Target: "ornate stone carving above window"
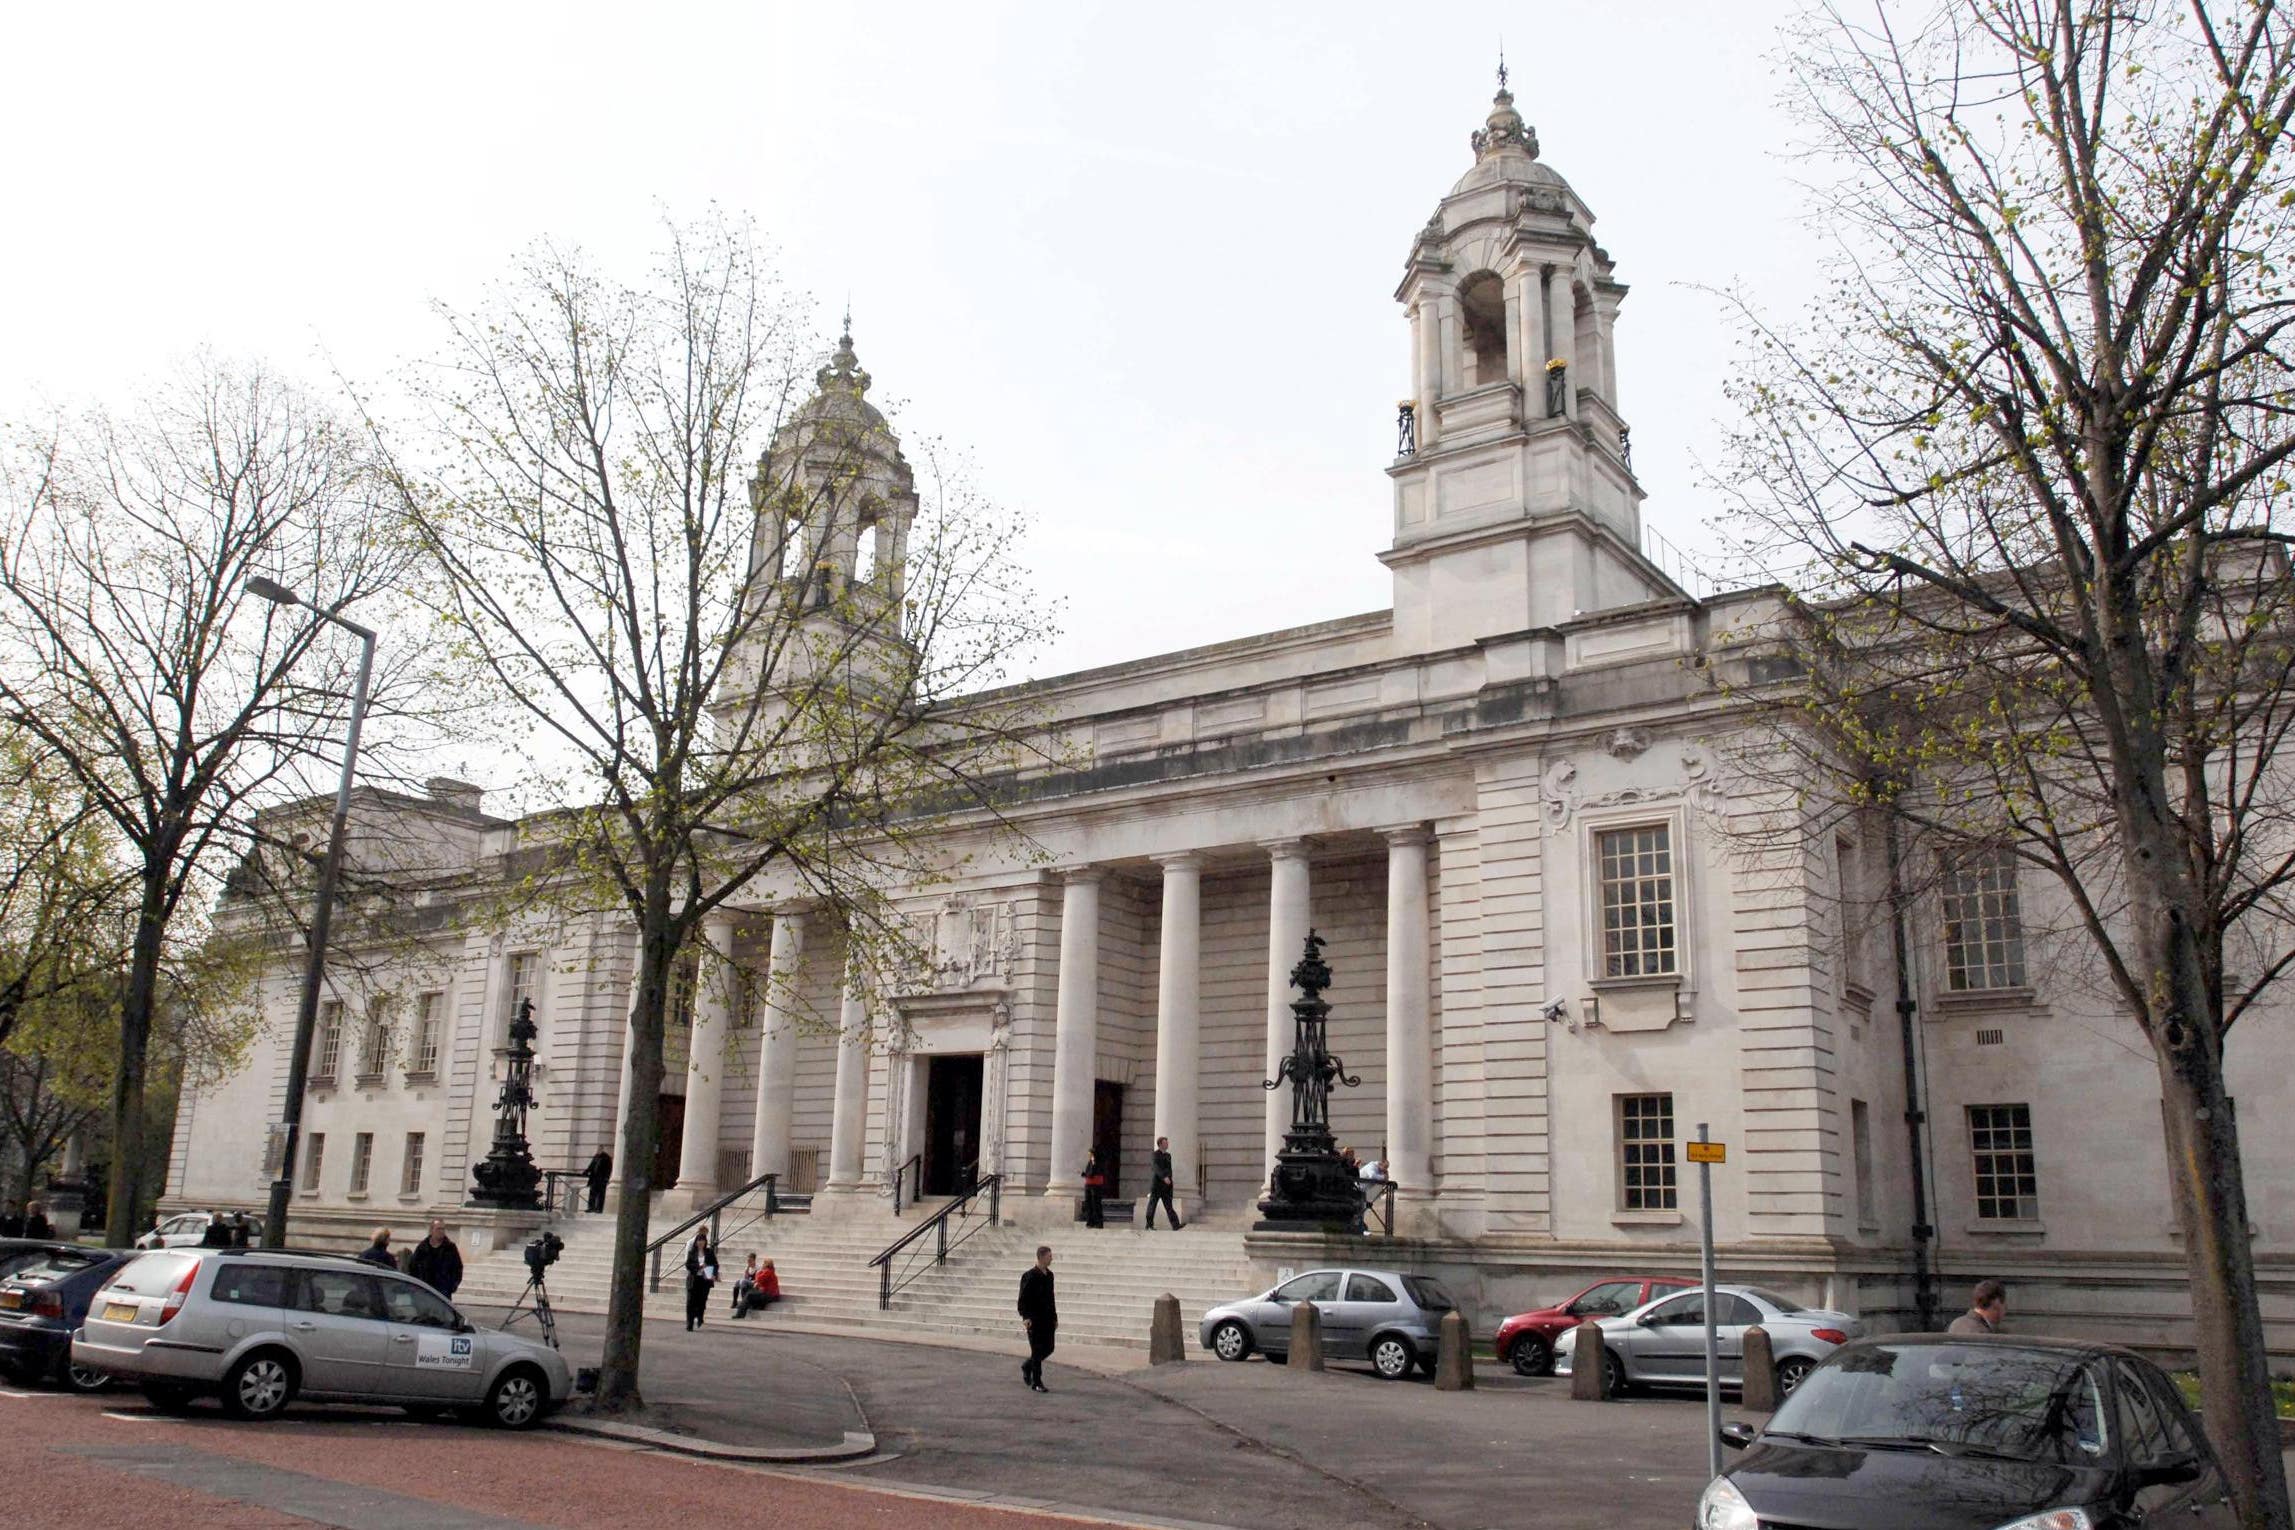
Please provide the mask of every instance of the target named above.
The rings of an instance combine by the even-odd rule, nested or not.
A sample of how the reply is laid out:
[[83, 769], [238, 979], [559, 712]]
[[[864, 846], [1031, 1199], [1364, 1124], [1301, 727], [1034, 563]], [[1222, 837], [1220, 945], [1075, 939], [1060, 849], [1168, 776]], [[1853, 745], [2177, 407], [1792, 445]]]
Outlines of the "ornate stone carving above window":
[[1622, 760], [1632, 760], [1650, 748], [1651, 741], [1646, 730], [1633, 727], [1622, 727], [1614, 730], [1605, 737], [1603, 747], [1613, 757]]
[[961, 896], [950, 898], [937, 909], [914, 918], [918, 950], [928, 964], [910, 974], [910, 989], [931, 991], [968, 988], [988, 979], [1009, 978], [1015, 970], [1018, 950], [1014, 904], [1008, 901], [977, 903]]

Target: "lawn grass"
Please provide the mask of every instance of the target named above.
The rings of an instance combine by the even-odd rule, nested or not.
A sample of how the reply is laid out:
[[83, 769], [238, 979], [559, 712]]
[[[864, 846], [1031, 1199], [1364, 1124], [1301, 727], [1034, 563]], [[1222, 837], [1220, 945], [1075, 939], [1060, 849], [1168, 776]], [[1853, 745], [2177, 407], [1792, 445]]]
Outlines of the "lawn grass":
[[[2276, 1379], [2271, 1383], [2277, 1417], [2284, 1419], [2295, 1419], [2295, 1380]], [[2172, 1377], [2188, 1405], [2196, 1410], [2200, 1405], [2199, 1378], [2195, 1372], [2180, 1371], [2172, 1373]]]

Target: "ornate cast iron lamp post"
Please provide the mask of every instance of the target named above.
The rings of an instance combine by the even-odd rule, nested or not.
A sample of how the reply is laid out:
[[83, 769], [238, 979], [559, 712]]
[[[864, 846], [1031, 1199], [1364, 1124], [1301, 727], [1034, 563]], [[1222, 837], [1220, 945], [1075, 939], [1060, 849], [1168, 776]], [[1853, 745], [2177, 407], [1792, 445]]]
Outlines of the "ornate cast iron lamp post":
[[1289, 1080], [1293, 1093], [1292, 1118], [1271, 1179], [1269, 1196], [1260, 1202], [1260, 1230], [1294, 1229], [1307, 1225], [1336, 1225], [1334, 1230], [1353, 1231], [1363, 1204], [1354, 1177], [1341, 1160], [1329, 1126], [1329, 1096], [1334, 1083], [1356, 1088], [1361, 1079], [1345, 1074], [1343, 1063], [1326, 1046], [1329, 1006], [1320, 995], [1331, 983], [1331, 969], [1320, 957], [1325, 940], [1310, 930], [1302, 961], [1291, 971], [1291, 982], [1302, 995], [1292, 1003], [1296, 1029], [1294, 1051], [1284, 1059], [1276, 1079], [1263, 1081], [1263, 1088], [1273, 1090]]
[[509, 1045], [505, 1053], [507, 1065], [495, 1108], [499, 1115], [489, 1156], [471, 1170], [478, 1187], [470, 1197], [475, 1204], [509, 1209], [530, 1209], [541, 1205], [537, 1187], [543, 1175], [533, 1161], [525, 1132], [526, 1114], [536, 1103], [530, 1082], [538, 1026], [531, 1019], [532, 999], [522, 1000], [509, 1029]]

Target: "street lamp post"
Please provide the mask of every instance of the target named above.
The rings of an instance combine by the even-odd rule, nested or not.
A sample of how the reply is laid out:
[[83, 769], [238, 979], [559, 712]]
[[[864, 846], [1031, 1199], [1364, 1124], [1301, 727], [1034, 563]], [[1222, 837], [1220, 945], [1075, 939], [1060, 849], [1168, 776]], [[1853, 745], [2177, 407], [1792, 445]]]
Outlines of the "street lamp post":
[[[284, 1139], [278, 1172], [271, 1185], [263, 1233], [265, 1247], [283, 1248], [298, 1151], [310, 1052], [321, 995], [334, 896], [343, 855], [351, 793], [376, 644], [375, 631], [313, 606], [313, 615], [359, 637], [362, 646], [340, 777], [326, 849], [315, 894], [307, 962], [290, 1056], [283, 1121]], [[283, 607], [304, 605], [300, 595], [260, 576], [246, 580], [247, 592]]]

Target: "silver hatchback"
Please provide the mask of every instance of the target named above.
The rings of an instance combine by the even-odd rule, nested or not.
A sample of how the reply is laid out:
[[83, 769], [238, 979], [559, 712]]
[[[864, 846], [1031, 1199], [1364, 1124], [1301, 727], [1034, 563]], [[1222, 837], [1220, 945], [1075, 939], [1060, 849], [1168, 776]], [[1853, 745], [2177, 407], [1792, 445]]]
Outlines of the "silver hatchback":
[[1417, 1366], [1431, 1376], [1435, 1368], [1441, 1318], [1456, 1305], [1438, 1281], [1428, 1277], [1389, 1270], [1325, 1269], [1303, 1273], [1260, 1295], [1212, 1308], [1200, 1321], [1200, 1343], [1223, 1360], [1241, 1361], [1257, 1350], [1276, 1362], [1288, 1358], [1293, 1313], [1300, 1304], [1312, 1302], [1316, 1307], [1326, 1358], [1367, 1359], [1382, 1377], [1399, 1380]]
[[201, 1395], [217, 1395], [226, 1410], [242, 1418], [273, 1418], [295, 1398], [394, 1404], [422, 1412], [482, 1408], [487, 1419], [506, 1428], [528, 1428], [572, 1395], [573, 1374], [555, 1349], [514, 1335], [477, 1329], [431, 1287], [408, 1276], [338, 1256], [265, 1250], [171, 1249], [146, 1253], [128, 1264], [95, 1296], [71, 1347], [73, 1360], [139, 1386], [161, 1408], [178, 1409]]

